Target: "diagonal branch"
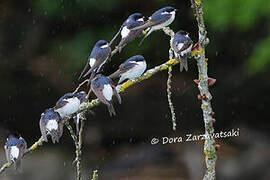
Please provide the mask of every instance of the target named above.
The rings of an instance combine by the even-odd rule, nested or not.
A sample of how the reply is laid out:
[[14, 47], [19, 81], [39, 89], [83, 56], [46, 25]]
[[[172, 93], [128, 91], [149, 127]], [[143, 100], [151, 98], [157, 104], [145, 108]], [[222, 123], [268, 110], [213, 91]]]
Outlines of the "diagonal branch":
[[[117, 90], [120, 92], [122, 92], [124, 91], [131, 86], [132, 86], [142, 81], [150, 78], [155, 74], [162, 71], [166, 70], [171, 66], [177, 65], [179, 62], [178, 60], [172, 59], [160, 65], [148, 70], [140, 77], [132, 80], [126, 81], [126, 82], [122, 84], [117, 86]], [[100, 101], [97, 99], [95, 99], [87, 103], [81, 109], [79, 113], [84, 112], [100, 104]], [[28, 149], [27, 150], [24, 155], [35, 150], [36, 149], [40, 146], [42, 146], [44, 141], [42, 137], [36, 142]], [[13, 163], [6, 163], [2, 165], [0, 169], [0, 174], [4, 172], [5, 170], [13, 165]], [[77, 137], [74, 131], [72, 130], [75, 136], [72, 137], [74, 141], [74, 137], [76, 139]]]
[[[196, 9], [196, 18], [198, 26], [199, 32], [199, 41], [198, 39], [199, 46], [196, 51], [195, 55], [195, 59], [197, 60], [198, 71], [199, 73], [198, 88], [200, 92], [199, 98], [202, 101], [201, 108], [203, 112], [203, 117], [205, 128], [205, 134], [206, 136], [210, 135], [214, 133], [213, 120], [212, 114], [214, 114], [212, 110], [211, 102], [212, 96], [209, 91], [208, 77], [207, 70], [207, 64], [205, 54], [205, 48], [209, 42], [209, 40], [207, 37], [207, 33], [206, 28], [204, 22], [203, 15], [202, 0], [191, 0], [192, 7]], [[203, 179], [206, 180], [215, 180], [216, 176], [215, 167], [217, 158], [215, 146], [215, 139], [206, 139], [204, 145], [204, 149], [206, 165], [207, 170]]]

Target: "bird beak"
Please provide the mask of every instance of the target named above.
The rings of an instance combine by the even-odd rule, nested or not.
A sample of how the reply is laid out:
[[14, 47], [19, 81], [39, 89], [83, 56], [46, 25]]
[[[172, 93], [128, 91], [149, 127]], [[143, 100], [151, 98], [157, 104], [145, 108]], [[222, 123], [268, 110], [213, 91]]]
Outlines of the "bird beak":
[[178, 11], [178, 9], [175, 9], [175, 11]]

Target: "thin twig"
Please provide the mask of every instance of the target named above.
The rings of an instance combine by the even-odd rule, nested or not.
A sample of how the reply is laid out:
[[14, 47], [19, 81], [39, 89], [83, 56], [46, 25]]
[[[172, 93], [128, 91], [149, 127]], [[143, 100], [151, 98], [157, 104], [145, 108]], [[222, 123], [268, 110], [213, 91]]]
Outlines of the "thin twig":
[[75, 146], [77, 146], [78, 140], [78, 136], [77, 138], [76, 134], [73, 129], [69, 122], [69, 120], [66, 120], [65, 123], [66, 126], [69, 131], [72, 138], [75, 144]]
[[78, 138], [79, 136], [78, 141], [78, 143], [76, 149], [76, 162], [77, 176], [77, 180], [80, 180], [81, 178], [81, 163], [82, 147], [82, 138], [83, 130], [85, 123], [85, 115], [84, 113], [80, 113], [79, 112], [78, 117], [80, 120], [80, 128]]
[[80, 83], [73, 93], [73, 94], [77, 93], [81, 86], [85, 84], [85, 83], [89, 81], [87, 78], [86, 80], [85, 80], [81, 83]]
[[171, 113], [172, 118], [171, 116], [173, 128], [174, 132], [176, 129], [177, 124], [176, 123], [176, 117], [174, 105], [173, 106], [171, 95], [172, 94], [171, 91], [171, 86], [172, 80], [171, 82], [172, 74], [172, 68], [171, 65], [168, 69], [168, 73], [167, 88], [167, 95], [169, 106]]
[[[199, 89], [202, 102], [201, 108], [203, 112], [203, 117], [205, 128], [205, 134], [210, 135], [214, 133], [213, 120], [212, 115], [213, 113], [211, 103], [212, 96], [209, 91], [208, 79], [207, 68], [207, 64], [205, 56], [205, 48], [209, 42], [209, 40], [207, 37], [207, 33], [203, 18], [202, 0], [191, 0], [192, 7], [196, 9], [196, 18], [198, 25], [199, 41], [198, 39], [199, 45], [195, 58], [197, 60], [197, 64], [199, 73], [199, 78], [198, 89]], [[207, 170], [203, 179], [206, 180], [216, 180], [216, 174], [215, 169], [217, 157], [215, 146], [215, 140], [211, 138], [212, 139], [206, 139], [204, 145], [204, 150]]]
[[[171, 94], [171, 87], [172, 79], [171, 81], [172, 75], [172, 68], [171, 65], [168, 69], [168, 73], [167, 88], [167, 95], [169, 106], [171, 112], [171, 116], [173, 128], [174, 132], [176, 130], [176, 126], [177, 126], [176, 122], [176, 118], [175, 109], [172, 101]], [[171, 39], [170, 40], [169, 59], [172, 59], [173, 57], [172, 41], [174, 37], [175, 34], [173, 30], [172, 31], [169, 27], [165, 27], [164, 26], [163, 31], [166, 35], [170, 36]]]

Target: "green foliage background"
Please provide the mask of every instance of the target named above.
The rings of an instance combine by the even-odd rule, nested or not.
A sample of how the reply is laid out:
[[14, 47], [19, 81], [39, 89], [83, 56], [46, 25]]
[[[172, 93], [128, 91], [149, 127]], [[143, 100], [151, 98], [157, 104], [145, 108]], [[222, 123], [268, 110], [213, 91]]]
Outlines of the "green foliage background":
[[[245, 68], [247, 72], [253, 73], [257, 73], [269, 69], [270, 55], [270, 50], [269, 52], [270, 44], [270, 2], [263, 0], [224, 0], [210, 0], [205, 2], [205, 16], [208, 24], [214, 29], [218, 31], [225, 32], [233, 28], [237, 32], [248, 32], [254, 28], [263, 28], [266, 32], [266, 36], [260, 37], [260, 41], [254, 42], [254, 47], [250, 56], [245, 63]], [[228, 44], [230, 46], [229, 41]]]

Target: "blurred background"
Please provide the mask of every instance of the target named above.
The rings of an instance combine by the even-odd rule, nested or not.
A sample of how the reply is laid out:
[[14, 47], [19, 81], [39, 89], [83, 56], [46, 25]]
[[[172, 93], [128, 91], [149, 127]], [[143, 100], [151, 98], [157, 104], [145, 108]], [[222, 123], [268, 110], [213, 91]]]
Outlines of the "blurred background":
[[[179, 9], [175, 20], [170, 27], [176, 31], [182, 29], [188, 31], [195, 42], [198, 37], [196, 21], [189, 1], [153, 0], [109, 0], [105, 1], [87, 0], [26, 0], [22, 1], [10, 0], [0, 0], [0, 98], [1, 102], [0, 135], [0, 164], [5, 163], [4, 146], [7, 136], [11, 133], [24, 136], [29, 146], [40, 138], [39, 123], [40, 114], [47, 108], [54, 106], [59, 97], [68, 92], [72, 92], [79, 85], [77, 79], [85, 64], [95, 42], [100, 39], [110, 40], [118, 30], [124, 20], [133, 12], [140, 12], [147, 17], [159, 8], [169, 5]], [[269, 126], [270, 86], [270, 2], [263, 0], [204, 0], [204, 14], [210, 43], [206, 50], [209, 61], [209, 76], [217, 79], [217, 83], [210, 89], [213, 96], [212, 103], [216, 119], [215, 128], [217, 132], [240, 128], [240, 136], [216, 140], [222, 146], [218, 152], [217, 171], [217, 179], [259, 179], [266, 180], [270, 179], [269, 135]], [[95, 115], [88, 113], [87, 127], [84, 134], [83, 157], [83, 179], [89, 179], [93, 170], [98, 168], [101, 180], [117, 179], [122, 180], [167, 180], [202, 179], [205, 167], [202, 141], [151, 145], [151, 138], [174, 137], [185, 137], [187, 133], [204, 134], [204, 128], [200, 103], [197, 99], [198, 90], [193, 81], [198, 75], [196, 63], [192, 58], [189, 62], [189, 71], [180, 73], [177, 65], [173, 71], [173, 101], [176, 108], [178, 129], [173, 133], [170, 112], [167, 101], [166, 88], [167, 73], [163, 72], [126, 90], [122, 96], [123, 102], [121, 106], [116, 103], [117, 116], [111, 118], [104, 104], [94, 108]], [[74, 156], [74, 146], [66, 128], [59, 144], [47, 143], [36, 151], [26, 156], [23, 161], [23, 173], [17, 173], [11, 167], [1, 176], [0, 180], [23, 179], [37, 179], [41, 180], [54, 179], [74, 179], [75, 173], [72, 163]], [[168, 60], [169, 37], [160, 31], [151, 34], [139, 48], [140, 38], [127, 45], [121, 53], [114, 56], [104, 69], [104, 73], [108, 75], [117, 69], [119, 64], [131, 56], [142, 53], [147, 60], [149, 69]]]

